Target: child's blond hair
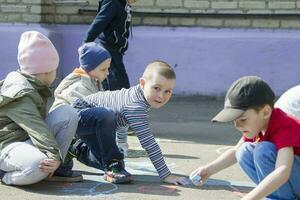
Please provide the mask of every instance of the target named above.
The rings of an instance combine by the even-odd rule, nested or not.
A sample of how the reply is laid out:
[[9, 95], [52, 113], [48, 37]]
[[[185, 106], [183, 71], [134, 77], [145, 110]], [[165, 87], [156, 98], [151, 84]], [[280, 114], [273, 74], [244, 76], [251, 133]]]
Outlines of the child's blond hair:
[[157, 73], [162, 76], [168, 79], [176, 79], [176, 75], [174, 70], [173, 69], [169, 64], [164, 61], [158, 60], [156, 60], [148, 64], [143, 74], [143, 78], [147, 79], [151, 79], [153, 74], [156, 73]]

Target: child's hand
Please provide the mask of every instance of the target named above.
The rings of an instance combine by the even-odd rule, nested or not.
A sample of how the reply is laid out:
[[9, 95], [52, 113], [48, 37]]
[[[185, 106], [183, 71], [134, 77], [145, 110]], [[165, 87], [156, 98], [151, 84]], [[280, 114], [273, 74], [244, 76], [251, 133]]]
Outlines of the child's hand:
[[165, 178], [164, 181], [164, 182], [176, 185], [185, 185], [189, 184], [189, 183], [188, 179], [184, 177], [181, 177], [174, 175], [171, 174]]
[[204, 166], [205, 167], [200, 167], [194, 171], [197, 171], [197, 173], [201, 178], [199, 185], [200, 186], [202, 186], [212, 174], [210, 173], [209, 168]]
[[54, 173], [59, 166], [60, 166], [61, 162], [57, 160], [51, 159], [46, 159], [42, 161], [41, 160], [39, 167], [41, 171], [45, 173], [49, 173], [49, 177], [53, 176]]

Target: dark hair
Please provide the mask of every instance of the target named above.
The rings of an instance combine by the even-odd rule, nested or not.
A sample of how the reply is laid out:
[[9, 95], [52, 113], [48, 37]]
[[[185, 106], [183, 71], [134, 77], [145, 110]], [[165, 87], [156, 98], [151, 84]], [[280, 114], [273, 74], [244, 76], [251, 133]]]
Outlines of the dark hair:
[[274, 108], [274, 102], [272, 103], [264, 104], [255, 106], [251, 106], [250, 109], [252, 109], [256, 111], [257, 112], [259, 112], [264, 106], [268, 105], [272, 108]]

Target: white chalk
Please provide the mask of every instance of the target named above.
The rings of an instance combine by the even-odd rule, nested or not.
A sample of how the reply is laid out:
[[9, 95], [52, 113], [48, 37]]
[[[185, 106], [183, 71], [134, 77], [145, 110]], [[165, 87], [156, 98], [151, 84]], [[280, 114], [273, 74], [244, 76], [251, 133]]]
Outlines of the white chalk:
[[198, 173], [198, 170], [196, 170], [190, 174], [189, 178], [195, 186], [200, 186], [201, 177]]

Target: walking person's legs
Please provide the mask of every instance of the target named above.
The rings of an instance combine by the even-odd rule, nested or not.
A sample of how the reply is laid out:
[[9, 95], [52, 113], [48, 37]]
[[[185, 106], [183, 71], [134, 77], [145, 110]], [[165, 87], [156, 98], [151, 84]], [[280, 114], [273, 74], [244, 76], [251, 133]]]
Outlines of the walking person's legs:
[[107, 80], [103, 81], [103, 88], [106, 90], [118, 90], [124, 88], [129, 88], [130, 86], [129, 80], [123, 60], [123, 55], [117, 52], [110, 51], [110, 53], [112, 57], [111, 65], [109, 70], [109, 74]]

